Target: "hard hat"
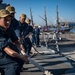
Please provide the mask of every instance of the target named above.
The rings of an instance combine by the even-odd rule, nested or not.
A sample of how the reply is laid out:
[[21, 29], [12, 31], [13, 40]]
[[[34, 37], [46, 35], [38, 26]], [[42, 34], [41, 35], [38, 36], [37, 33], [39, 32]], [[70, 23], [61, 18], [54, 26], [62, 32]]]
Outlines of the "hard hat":
[[21, 14], [20, 17], [22, 18], [26, 18], [26, 15], [25, 14]]
[[31, 19], [28, 18], [26, 21], [26, 23], [31, 23]]
[[12, 6], [7, 6], [6, 9], [7, 10], [11, 13], [15, 13], [15, 8]]
[[10, 15], [10, 12], [4, 9], [3, 9], [1, 10], [0, 11], [0, 17], [6, 17]]

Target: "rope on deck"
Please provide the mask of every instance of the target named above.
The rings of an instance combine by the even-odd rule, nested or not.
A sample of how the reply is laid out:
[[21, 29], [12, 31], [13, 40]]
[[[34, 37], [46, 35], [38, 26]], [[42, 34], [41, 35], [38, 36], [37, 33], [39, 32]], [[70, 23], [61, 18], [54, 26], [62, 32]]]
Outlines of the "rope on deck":
[[29, 57], [28, 60], [40, 70], [46, 75], [54, 75], [52, 73], [47, 70], [43, 69], [45, 68], [43, 67], [36, 62], [32, 59]]

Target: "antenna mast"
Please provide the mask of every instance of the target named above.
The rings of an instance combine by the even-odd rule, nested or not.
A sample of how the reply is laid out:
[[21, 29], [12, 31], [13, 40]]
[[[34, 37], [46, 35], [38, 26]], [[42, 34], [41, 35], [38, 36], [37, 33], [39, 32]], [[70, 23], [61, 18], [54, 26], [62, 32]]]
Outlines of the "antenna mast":
[[59, 18], [58, 13], [59, 15], [58, 8], [58, 4], [56, 7], [57, 17], [57, 22], [56, 20], [57, 23], [57, 27], [59, 32]]
[[46, 12], [46, 7], [44, 5], [44, 12], [45, 20], [47, 31], [48, 29], [47, 19]]
[[34, 25], [33, 20], [32, 11], [30, 7], [30, 13], [32, 24], [33, 27]]

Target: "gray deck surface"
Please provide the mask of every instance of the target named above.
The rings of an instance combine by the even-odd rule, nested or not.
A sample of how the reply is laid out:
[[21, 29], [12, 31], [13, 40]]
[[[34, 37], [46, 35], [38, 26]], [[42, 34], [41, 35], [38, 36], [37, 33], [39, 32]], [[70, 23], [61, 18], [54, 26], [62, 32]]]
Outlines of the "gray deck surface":
[[[43, 67], [54, 75], [73, 75], [74, 74], [75, 75], [74, 73], [71, 73], [74, 70], [74, 66], [75, 66], [74, 62], [73, 62], [65, 58], [66, 57], [60, 56], [59, 54], [55, 54], [55, 52], [53, 52], [53, 50], [50, 49], [47, 49], [46, 47], [40, 47], [40, 48], [36, 48], [39, 52], [42, 52], [43, 50], [44, 54], [39, 54], [36, 56], [35, 57], [31, 58], [35, 60], [35, 62], [36, 62], [42, 66]], [[25, 68], [28, 69], [23, 72], [21, 72], [21, 75], [43, 75], [43, 72], [40, 71], [37, 67], [34, 66], [31, 62], [30, 64], [24, 64], [24, 66]], [[72, 70], [72, 71], [71, 70]], [[70, 71], [71, 71], [71, 72]], [[69, 72], [70, 72], [70, 73]]]

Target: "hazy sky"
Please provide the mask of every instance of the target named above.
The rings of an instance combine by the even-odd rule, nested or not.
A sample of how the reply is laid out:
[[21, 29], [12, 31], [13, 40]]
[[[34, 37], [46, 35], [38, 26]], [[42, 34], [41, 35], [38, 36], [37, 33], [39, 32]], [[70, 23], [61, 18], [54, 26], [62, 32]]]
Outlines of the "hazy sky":
[[67, 21], [74, 21], [75, 23], [75, 0], [3, 0], [3, 3], [6, 3], [11, 5], [15, 7], [16, 11], [16, 15], [15, 16], [18, 20], [20, 15], [20, 14], [24, 13], [24, 14], [28, 15], [26, 16], [30, 18], [30, 8], [31, 6], [34, 21], [34, 23], [39, 24], [45, 24], [45, 23], [39, 16], [43, 17], [44, 19], [44, 6], [46, 6], [46, 12], [47, 16], [48, 24], [53, 23], [55, 23], [56, 19], [56, 6], [58, 3], [59, 11], [58, 9], [59, 13], [59, 16], [61, 20], [62, 21], [66, 20]]

